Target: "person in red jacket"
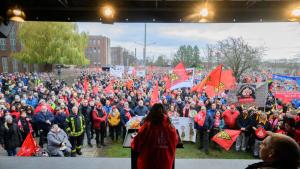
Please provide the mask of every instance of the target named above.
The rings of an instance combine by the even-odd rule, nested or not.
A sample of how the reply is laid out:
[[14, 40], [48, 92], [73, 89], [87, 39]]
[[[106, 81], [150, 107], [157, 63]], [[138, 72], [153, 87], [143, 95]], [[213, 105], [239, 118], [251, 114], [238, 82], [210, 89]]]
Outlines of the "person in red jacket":
[[[96, 106], [92, 113], [93, 124], [94, 130], [95, 128], [96, 138], [96, 143], [98, 148], [99, 148], [102, 146], [100, 145], [105, 146], [104, 141], [105, 134], [106, 130], [106, 124], [105, 126], [106, 121], [106, 117], [107, 115], [100, 102], [99, 101], [96, 105]], [[100, 142], [99, 140], [99, 136], [101, 137]]]
[[237, 127], [237, 120], [239, 116], [240, 113], [237, 111], [234, 105], [232, 105], [231, 104], [230, 109], [225, 110], [223, 114], [222, 114], [225, 124], [225, 128], [228, 129], [236, 129]]
[[172, 169], [173, 163], [175, 158], [176, 146], [178, 142], [178, 136], [175, 127], [172, 125], [162, 104], [158, 103], [154, 104], [146, 118], [144, 123], [139, 130], [137, 135], [134, 138], [131, 144], [133, 151], [138, 154], [137, 165], [137, 169]]

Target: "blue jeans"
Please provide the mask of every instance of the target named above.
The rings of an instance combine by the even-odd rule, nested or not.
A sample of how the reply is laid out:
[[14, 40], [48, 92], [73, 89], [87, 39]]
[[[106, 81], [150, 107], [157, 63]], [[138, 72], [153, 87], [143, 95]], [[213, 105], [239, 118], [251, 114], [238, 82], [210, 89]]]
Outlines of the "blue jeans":
[[15, 156], [16, 154], [16, 148], [11, 148], [13, 149], [8, 149], [6, 150], [9, 157], [10, 156]]

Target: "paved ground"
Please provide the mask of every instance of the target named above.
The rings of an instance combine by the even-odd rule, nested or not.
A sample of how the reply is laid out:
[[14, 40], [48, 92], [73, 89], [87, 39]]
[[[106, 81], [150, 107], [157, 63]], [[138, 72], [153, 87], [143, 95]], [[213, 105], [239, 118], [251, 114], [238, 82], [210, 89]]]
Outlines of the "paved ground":
[[[130, 159], [128, 158], [67, 158], [59, 158], [51, 157], [53, 158], [33, 157], [29, 158], [9, 157], [0, 157], [0, 168], [3, 169], [9, 168], [10, 169], [41, 169], [39, 168], [48, 169], [99, 169], [105, 168], [114, 169], [130, 169]], [[177, 159], [175, 163], [175, 168], [178, 169], [243, 169], [250, 164], [257, 162], [256, 160], [238, 160], [200, 159]]]

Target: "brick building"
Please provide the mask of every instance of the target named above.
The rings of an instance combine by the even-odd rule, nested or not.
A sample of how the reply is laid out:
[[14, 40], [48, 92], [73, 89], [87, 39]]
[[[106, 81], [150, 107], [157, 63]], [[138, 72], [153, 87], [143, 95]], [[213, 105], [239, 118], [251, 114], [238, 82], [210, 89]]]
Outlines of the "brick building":
[[91, 60], [90, 61], [90, 65], [91, 67], [104, 66], [111, 65], [111, 61], [110, 44], [110, 39], [106, 37], [98, 35], [97, 36], [93, 35], [90, 35], [88, 39], [88, 47], [87, 47], [85, 52], [87, 59]]
[[126, 50], [124, 48], [120, 47], [111, 47], [111, 64], [114, 65], [124, 65], [124, 54]]
[[17, 52], [21, 50], [21, 44], [17, 37], [18, 29], [18, 23], [14, 22], [9, 22], [9, 24], [7, 25], [1, 24], [0, 27], [0, 31], [3, 36], [0, 37], [0, 72], [33, 72], [42, 71], [43, 66], [35, 64], [29, 64], [23, 63], [17, 59], [13, 58], [13, 52]]

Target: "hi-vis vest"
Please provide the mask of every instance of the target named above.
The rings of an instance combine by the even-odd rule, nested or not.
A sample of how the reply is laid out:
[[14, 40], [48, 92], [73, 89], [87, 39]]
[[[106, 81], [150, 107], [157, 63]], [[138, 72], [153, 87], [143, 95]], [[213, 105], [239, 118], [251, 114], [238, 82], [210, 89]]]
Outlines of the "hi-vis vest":
[[79, 135], [83, 134], [85, 127], [85, 123], [83, 115], [78, 114], [76, 118], [74, 115], [70, 115], [66, 120], [67, 126], [66, 130], [70, 135], [71, 136], [75, 137], [77, 136], [81, 136]]

